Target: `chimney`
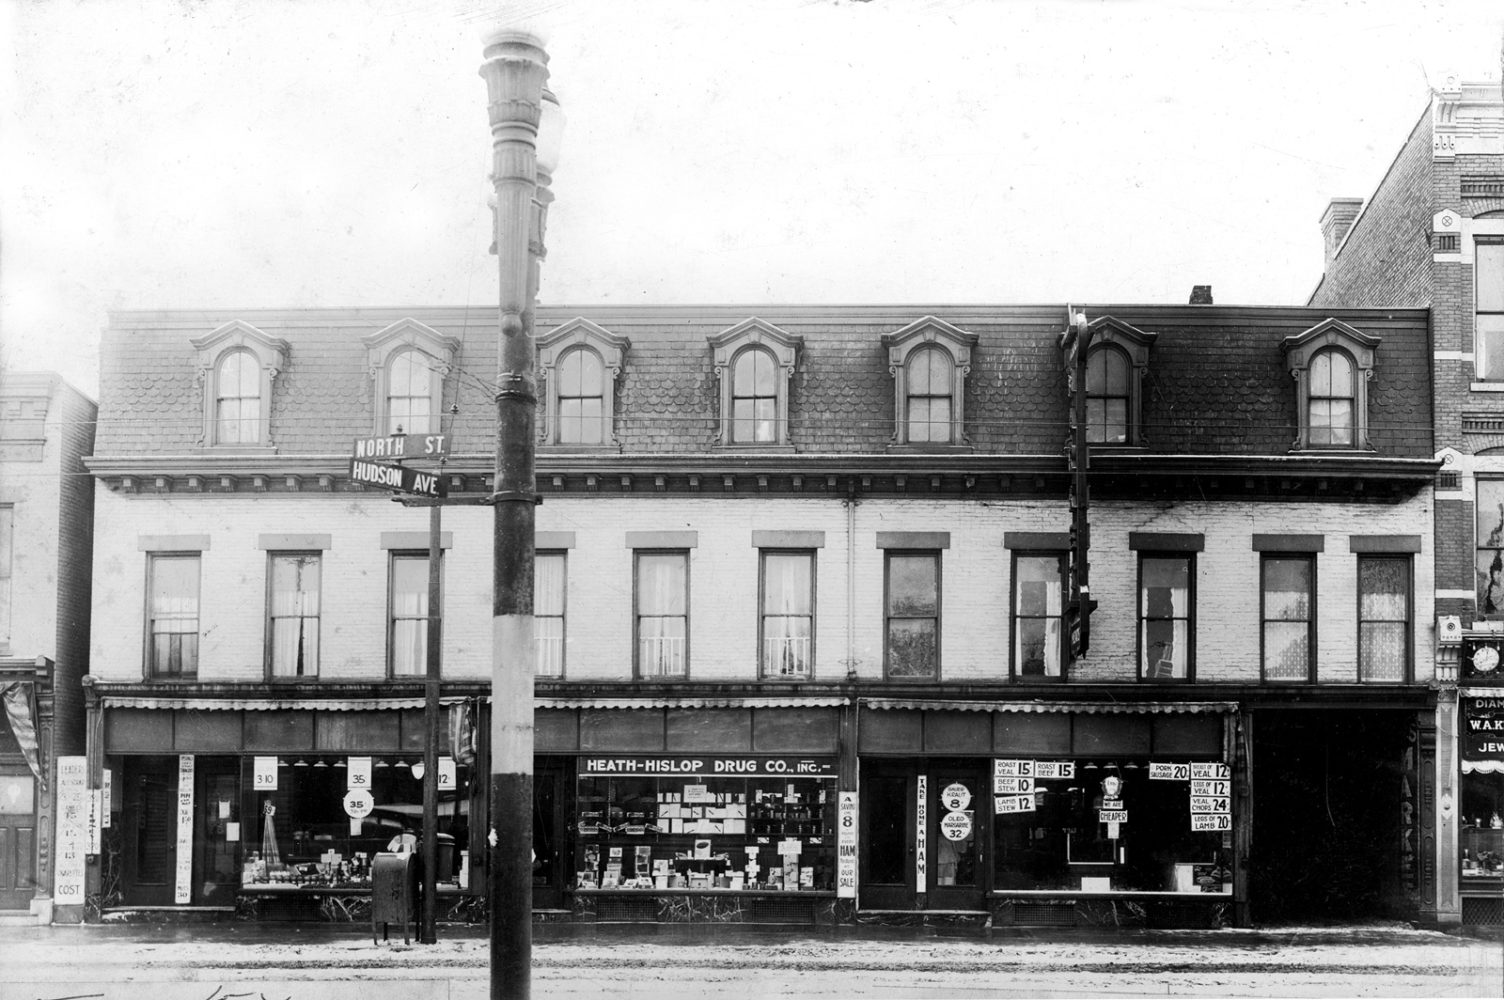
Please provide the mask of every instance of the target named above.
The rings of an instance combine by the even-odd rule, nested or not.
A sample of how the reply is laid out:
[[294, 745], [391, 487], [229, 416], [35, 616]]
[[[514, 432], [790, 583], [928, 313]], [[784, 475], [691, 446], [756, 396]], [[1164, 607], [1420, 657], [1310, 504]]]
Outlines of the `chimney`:
[[1213, 305], [1212, 288], [1210, 285], [1194, 285], [1189, 300], [1189, 304], [1196, 305]]
[[1325, 262], [1324, 271], [1329, 271], [1338, 249], [1351, 228], [1363, 205], [1363, 198], [1333, 198], [1321, 217], [1320, 223], [1324, 238], [1325, 252]]

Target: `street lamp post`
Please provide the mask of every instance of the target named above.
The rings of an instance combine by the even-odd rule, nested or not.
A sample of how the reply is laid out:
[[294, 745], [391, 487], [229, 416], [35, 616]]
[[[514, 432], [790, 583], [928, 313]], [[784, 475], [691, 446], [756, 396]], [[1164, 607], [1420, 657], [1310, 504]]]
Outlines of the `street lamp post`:
[[500, 311], [496, 403], [498, 425], [492, 497], [494, 508], [493, 636], [487, 885], [490, 910], [490, 994], [493, 1000], [525, 1000], [530, 995], [532, 858], [534, 508], [535, 504], [534, 421], [536, 398], [533, 327], [538, 267], [543, 255], [543, 217], [550, 196], [539, 190], [540, 174], [551, 174], [552, 164], [541, 159], [557, 147], [541, 130], [551, 123], [544, 107], [548, 57], [537, 38], [509, 30], [487, 38], [480, 75], [486, 80], [493, 155], [491, 177], [495, 190], [495, 251], [498, 258]]

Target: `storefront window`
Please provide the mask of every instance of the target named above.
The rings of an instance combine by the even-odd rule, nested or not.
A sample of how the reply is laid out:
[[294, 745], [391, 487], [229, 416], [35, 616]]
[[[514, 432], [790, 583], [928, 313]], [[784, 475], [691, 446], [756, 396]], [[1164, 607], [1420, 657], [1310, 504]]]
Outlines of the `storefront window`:
[[701, 889], [797, 891], [834, 891], [835, 874], [835, 760], [820, 759], [749, 758], [582, 758], [577, 800], [576, 888], [587, 889]]
[[1464, 731], [1461, 742], [1462, 760], [1459, 812], [1460, 840], [1459, 851], [1464, 887], [1487, 885], [1492, 893], [1498, 893], [1504, 881], [1504, 691], [1496, 696], [1466, 697], [1462, 699], [1461, 710]]
[[[994, 761], [994, 889], [1003, 890], [1210, 892], [1231, 892], [1230, 850], [1223, 845], [1231, 830], [1231, 783], [1225, 763], [1137, 759], [1108, 761], [1080, 759], [1052, 761]], [[1019, 775], [1018, 770], [1033, 770], [1033, 775]]]
[[[419, 851], [423, 819], [423, 784], [419, 758], [281, 757], [277, 758], [275, 790], [256, 790], [254, 812], [243, 830], [245, 865], [242, 883], [357, 884], [368, 881], [371, 860], [380, 852]], [[470, 767], [455, 765], [453, 787], [446, 788], [448, 768], [441, 765], [437, 815], [439, 880], [450, 883], [460, 876], [469, 839]], [[347, 799], [353, 792], [348, 774], [351, 764], [363, 771], [363, 761], [369, 761], [369, 804], [348, 808]], [[252, 774], [245, 786], [265, 785], [266, 777]], [[248, 769], [263, 764], [247, 760]]]

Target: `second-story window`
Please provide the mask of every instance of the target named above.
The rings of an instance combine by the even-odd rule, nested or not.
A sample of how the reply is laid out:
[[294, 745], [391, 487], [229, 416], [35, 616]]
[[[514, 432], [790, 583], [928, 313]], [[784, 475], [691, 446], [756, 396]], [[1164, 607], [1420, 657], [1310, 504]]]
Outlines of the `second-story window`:
[[148, 557], [148, 577], [147, 670], [149, 677], [163, 679], [193, 679], [198, 673], [200, 623], [200, 554], [154, 554]]
[[1497, 618], [1504, 614], [1504, 479], [1481, 478], [1475, 479], [1475, 565], [1477, 584], [1477, 614], [1486, 618]]
[[1140, 556], [1140, 678], [1148, 680], [1189, 680], [1194, 678], [1192, 643], [1193, 558], [1189, 555], [1169, 554], [1158, 555], [1144, 554]]
[[417, 350], [405, 350], [393, 356], [388, 374], [388, 393], [386, 403], [386, 433], [395, 433], [400, 428], [408, 434], [422, 434], [435, 433], [438, 429], [433, 408], [433, 373], [426, 357]]
[[389, 669], [392, 676], [397, 677], [426, 675], [429, 620], [429, 561], [427, 553], [407, 553], [395, 552], [391, 555], [389, 597]]
[[1358, 558], [1359, 623], [1358, 644], [1358, 662], [1359, 680], [1366, 682], [1405, 682], [1410, 675], [1411, 557], [1407, 555], [1366, 555]]
[[235, 350], [227, 353], [220, 361], [215, 372], [215, 444], [253, 444], [260, 443], [262, 374], [258, 361], [249, 350]]
[[1128, 444], [1129, 438], [1132, 392], [1131, 365], [1124, 351], [1114, 346], [1092, 348], [1088, 354], [1086, 377], [1086, 417], [1088, 442], [1095, 444]]
[[563, 676], [566, 632], [566, 553], [561, 551], [536, 552], [534, 568], [534, 612], [536, 655], [535, 676], [555, 678]]
[[635, 555], [636, 646], [637, 674], [640, 678], [682, 678], [688, 675], [688, 553], [681, 551], [638, 551]]
[[814, 553], [809, 551], [787, 551], [765, 550], [761, 552], [761, 607], [760, 622], [761, 644], [761, 675], [766, 679], [807, 679], [811, 677], [814, 609]]
[[1015, 553], [1013, 565], [1013, 667], [1016, 678], [1024, 679], [1061, 678], [1064, 664], [1063, 636], [1063, 585], [1066, 569], [1066, 556], [1062, 553]]
[[1352, 447], [1354, 443], [1354, 408], [1355, 386], [1354, 366], [1349, 355], [1342, 351], [1327, 348], [1312, 357], [1309, 374], [1308, 417], [1310, 447]]
[[9, 652], [11, 632], [12, 583], [14, 510], [13, 505], [0, 505], [0, 652]]
[[937, 552], [888, 552], [886, 558], [885, 614], [886, 622], [885, 675], [894, 679], [937, 679], [939, 675], [940, 558]]
[[741, 351], [733, 365], [730, 438], [732, 443], [770, 443], [778, 440], [778, 367], [771, 352], [758, 346]]
[[587, 348], [572, 348], [563, 354], [557, 365], [558, 444], [600, 445], [605, 441], [604, 407], [605, 399], [604, 369], [599, 355]]
[[270, 556], [269, 633], [269, 676], [273, 679], [314, 678], [318, 676], [320, 641], [321, 555], [317, 553], [274, 553]]
[[1313, 556], [1302, 554], [1263, 555], [1261, 565], [1262, 676], [1267, 681], [1311, 681], [1314, 673], [1314, 649], [1315, 561]]
[[1478, 379], [1492, 381], [1504, 380], [1504, 241], [1478, 241], [1474, 246], [1475, 322], [1475, 363]]

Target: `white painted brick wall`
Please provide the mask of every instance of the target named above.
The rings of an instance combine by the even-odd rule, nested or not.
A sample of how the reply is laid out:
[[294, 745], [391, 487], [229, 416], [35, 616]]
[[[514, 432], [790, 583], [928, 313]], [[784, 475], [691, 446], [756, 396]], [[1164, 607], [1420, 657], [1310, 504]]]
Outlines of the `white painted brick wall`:
[[[1004, 531], [1066, 531], [1069, 516], [1061, 503], [865, 499], [855, 507], [853, 544], [853, 645], [847, 649], [847, 512], [839, 498], [764, 499], [549, 496], [536, 515], [539, 530], [576, 532], [576, 546], [568, 552], [567, 679], [622, 680], [632, 675], [632, 550], [625, 545], [627, 531], [697, 531], [699, 545], [691, 552], [690, 678], [744, 682], [757, 676], [757, 554], [751, 543], [753, 530], [823, 531], [826, 545], [817, 554], [816, 680], [840, 679], [851, 665], [863, 679], [879, 679], [883, 670], [883, 551], [876, 547], [878, 531], [949, 531], [952, 544], [942, 555], [942, 679], [957, 682], [1002, 680], [1008, 672], [1010, 565]], [[324, 563], [322, 678], [333, 680], [379, 680], [385, 676], [387, 552], [379, 548], [382, 531], [427, 531], [428, 514], [374, 495], [120, 495], [101, 490], [96, 510], [93, 672], [104, 680], [133, 680], [142, 677], [145, 559], [137, 540], [143, 534], [211, 534], [212, 546], [203, 556], [201, 681], [261, 680], [267, 558], [256, 539], [265, 532], [328, 533], [333, 541]], [[1152, 505], [1098, 503], [1093, 508], [1092, 584], [1100, 606], [1094, 618], [1091, 655], [1074, 672], [1082, 680], [1135, 682], [1137, 555], [1128, 549], [1128, 531], [1201, 531], [1207, 546], [1197, 557], [1196, 661], [1198, 682], [1257, 682], [1259, 674], [1258, 554], [1250, 548], [1253, 533], [1291, 531], [1326, 535], [1326, 551], [1318, 558], [1319, 670], [1323, 682], [1353, 681], [1356, 655], [1356, 561], [1348, 546], [1349, 534], [1421, 534], [1423, 551], [1414, 560], [1416, 678], [1432, 677], [1433, 572], [1430, 501], [1424, 498], [1397, 505], [1198, 503]], [[445, 675], [483, 680], [490, 670], [492, 512], [487, 507], [446, 508], [443, 526], [456, 540], [446, 555]]]

